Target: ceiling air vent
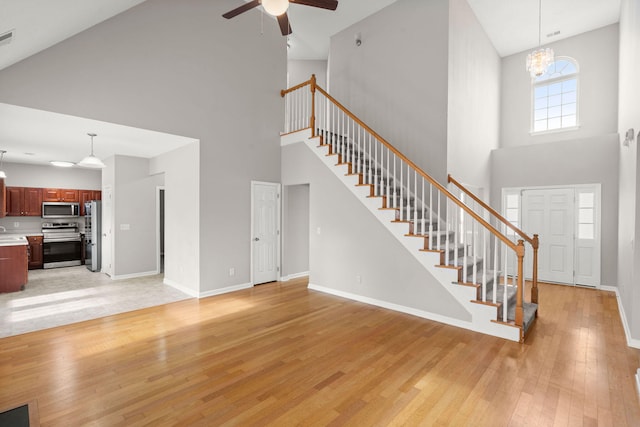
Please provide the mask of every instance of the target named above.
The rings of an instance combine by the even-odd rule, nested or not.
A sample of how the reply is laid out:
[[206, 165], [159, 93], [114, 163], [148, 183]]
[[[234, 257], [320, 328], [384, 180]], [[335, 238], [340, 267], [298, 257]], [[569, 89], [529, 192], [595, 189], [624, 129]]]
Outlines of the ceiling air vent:
[[0, 46], [8, 44], [12, 41], [14, 34], [15, 30], [11, 30], [4, 33], [0, 34]]

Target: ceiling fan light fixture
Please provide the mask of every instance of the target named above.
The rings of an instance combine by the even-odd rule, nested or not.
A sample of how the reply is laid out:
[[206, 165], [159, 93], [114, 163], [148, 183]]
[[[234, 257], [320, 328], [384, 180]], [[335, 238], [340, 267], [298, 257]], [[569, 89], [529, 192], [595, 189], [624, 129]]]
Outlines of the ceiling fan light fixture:
[[265, 11], [269, 14], [276, 17], [284, 14], [288, 10], [289, 4], [289, 0], [262, 0], [261, 3]]
[[98, 135], [92, 133], [87, 133], [91, 138], [91, 154], [83, 159], [77, 164], [82, 167], [98, 169], [99, 168], [105, 168], [106, 166], [101, 160], [94, 155], [93, 148], [93, 138]]

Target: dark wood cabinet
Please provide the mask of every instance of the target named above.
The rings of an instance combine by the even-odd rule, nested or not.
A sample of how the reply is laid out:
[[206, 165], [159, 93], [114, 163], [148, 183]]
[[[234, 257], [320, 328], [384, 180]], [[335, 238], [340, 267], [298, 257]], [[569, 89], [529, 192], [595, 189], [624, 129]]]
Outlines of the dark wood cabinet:
[[42, 201], [53, 202], [79, 202], [79, 191], [75, 189], [64, 189], [46, 188], [42, 190]]
[[79, 195], [80, 207], [80, 215], [83, 216], [85, 215], [85, 208], [84, 203], [94, 200], [101, 200], [101, 191], [91, 190], [78, 190]]
[[27, 282], [28, 266], [27, 256], [28, 248], [26, 245], [19, 245], [15, 246], [0, 246], [0, 277], [3, 277], [0, 281], [0, 293], [9, 292], [13, 292], [21, 290]]
[[29, 254], [28, 269], [43, 269], [43, 236], [26, 236], [29, 244]]
[[40, 188], [20, 187], [6, 187], [6, 216], [41, 216], [42, 192]]
[[0, 217], [5, 217], [7, 212], [6, 195], [6, 191], [5, 180], [4, 178], [0, 178]]

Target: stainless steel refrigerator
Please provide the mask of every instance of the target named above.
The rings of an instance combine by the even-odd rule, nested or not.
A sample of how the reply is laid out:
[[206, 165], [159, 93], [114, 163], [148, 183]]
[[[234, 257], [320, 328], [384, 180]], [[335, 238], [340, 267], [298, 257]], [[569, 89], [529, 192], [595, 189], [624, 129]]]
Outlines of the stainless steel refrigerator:
[[88, 269], [95, 272], [101, 270], [101, 202], [96, 200], [85, 203], [85, 237], [86, 241], [85, 256], [85, 264]]

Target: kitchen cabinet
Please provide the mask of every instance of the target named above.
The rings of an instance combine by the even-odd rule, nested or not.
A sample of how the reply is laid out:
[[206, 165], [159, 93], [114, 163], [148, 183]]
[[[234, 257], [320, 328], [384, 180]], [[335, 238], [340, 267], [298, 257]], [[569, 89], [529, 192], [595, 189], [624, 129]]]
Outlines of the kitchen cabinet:
[[5, 180], [4, 178], [0, 178], [0, 217], [5, 217], [6, 215], [7, 210], [6, 201], [6, 191]]
[[27, 236], [27, 240], [29, 245], [29, 252], [28, 269], [43, 269], [43, 236]]
[[53, 202], [79, 202], [79, 191], [75, 189], [62, 189], [46, 188], [42, 190], [42, 201]]
[[20, 187], [6, 187], [6, 209], [7, 213], [6, 216], [41, 216], [42, 193], [40, 188]]
[[0, 246], [0, 277], [3, 277], [0, 281], [0, 293], [17, 291], [23, 289], [28, 279], [27, 245], [17, 245], [13, 246]]
[[83, 216], [85, 215], [85, 210], [84, 203], [94, 200], [101, 200], [101, 191], [91, 190], [78, 190], [79, 195], [80, 207], [80, 215]]

